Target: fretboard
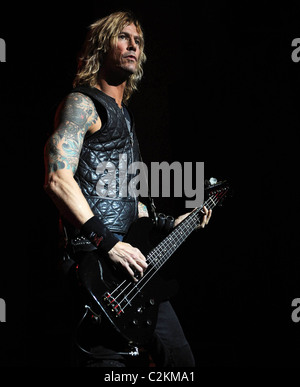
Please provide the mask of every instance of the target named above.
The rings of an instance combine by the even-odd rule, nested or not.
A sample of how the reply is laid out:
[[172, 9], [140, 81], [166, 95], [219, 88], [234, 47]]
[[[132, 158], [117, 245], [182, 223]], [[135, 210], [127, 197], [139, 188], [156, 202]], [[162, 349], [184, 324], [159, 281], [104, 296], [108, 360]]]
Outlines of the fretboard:
[[208, 209], [212, 209], [217, 205], [221, 198], [217, 195], [213, 195], [200, 207], [196, 209], [175, 228], [171, 233], [152, 250], [150, 252], [147, 257], [147, 261], [152, 264], [152, 267], [157, 270], [161, 268], [161, 267], [174, 253], [187, 238], [197, 227], [199, 225], [201, 216], [203, 216], [202, 210], [204, 206]]

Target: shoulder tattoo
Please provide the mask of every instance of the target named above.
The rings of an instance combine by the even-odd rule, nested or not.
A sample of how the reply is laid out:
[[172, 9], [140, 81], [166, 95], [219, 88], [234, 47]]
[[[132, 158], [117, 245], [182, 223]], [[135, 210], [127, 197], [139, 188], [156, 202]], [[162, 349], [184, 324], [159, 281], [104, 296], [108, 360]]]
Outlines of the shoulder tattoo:
[[74, 175], [76, 171], [83, 142], [86, 133], [90, 126], [96, 123], [98, 115], [94, 106], [90, 98], [80, 93], [71, 93], [66, 99], [58, 110], [57, 116], [55, 120], [56, 129], [46, 144], [45, 153], [48, 160], [48, 172], [54, 172], [60, 169], [71, 169]]

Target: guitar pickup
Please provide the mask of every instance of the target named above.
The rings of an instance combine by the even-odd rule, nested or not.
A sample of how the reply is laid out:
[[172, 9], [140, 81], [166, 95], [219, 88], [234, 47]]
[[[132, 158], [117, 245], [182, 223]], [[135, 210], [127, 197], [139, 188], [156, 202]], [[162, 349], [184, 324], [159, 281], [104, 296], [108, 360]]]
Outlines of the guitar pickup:
[[115, 313], [116, 317], [118, 317], [122, 314], [120, 313], [124, 313], [120, 305], [115, 299], [109, 292], [106, 292], [103, 297], [103, 301], [111, 308], [111, 311]]

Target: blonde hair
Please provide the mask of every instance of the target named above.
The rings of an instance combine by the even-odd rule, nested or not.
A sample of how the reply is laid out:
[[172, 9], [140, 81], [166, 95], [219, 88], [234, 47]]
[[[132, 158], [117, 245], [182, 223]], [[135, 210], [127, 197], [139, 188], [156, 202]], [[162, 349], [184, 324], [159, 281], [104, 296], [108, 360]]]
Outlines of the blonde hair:
[[137, 83], [141, 80], [143, 73], [142, 65], [146, 60], [146, 56], [144, 52], [144, 43], [143, 32], [140, 24], [134, 16], [129, 12], [115, 12], [97, 21], [91, 25], [78, 60], [78, 68], [76, 76], [73, 83], [73, 87], [81, 85], [88, 85], [92, 87], [96, 86], [97, 82], [98, 73], [103, 62], [104, 54], [107, 53], [110, 48], [117, 44], [118, 36], [125, 26], [133, 23], [136, 27], [137, 31], [141, 38], [140, 47], [140, 55], [138, 60], [136, 72], [130, 75], [126, 82], [123, 99], [123, 102], [127, 102], [134, 91], [137, 90]]

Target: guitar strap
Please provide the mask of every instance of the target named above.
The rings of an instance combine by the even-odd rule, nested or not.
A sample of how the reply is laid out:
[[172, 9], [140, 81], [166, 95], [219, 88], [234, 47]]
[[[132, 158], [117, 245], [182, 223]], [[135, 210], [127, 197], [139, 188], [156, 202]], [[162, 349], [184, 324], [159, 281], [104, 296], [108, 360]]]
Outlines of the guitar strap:
[[145, 181], [147, 185], [148, 199], [152, 215], [152, 217], [155, 223], [157, 223], [157, 218], [156, 207], [153, 199], [151, 196], [151, 192], [148, 177], [145, 171], [144, 164], [140, 149], [140, 145], [139, 147], [138, 145], [139, 157], [142, 167], [142, 172], [144, 177], [144, 181]]
[[163, 234], [167, 234], [168, 233], [173, 229], [175, 220], [174, 217], [161, 213], [157, 213], [155, 204], [153, 199], [151, 196], [151, 192], [148, 178], [144, 168], [144, 164], [140, 150], [140, 147], [138, 147], [139, 151], [139, 157], [141, 162], [142, 168], [142, 172], [144, 176], [144, 181], [146, 181], [147, 185], [148, 195], [148, 199], [151, 211], [152, 219], [156, 226], [158, 230], [162, 232]]

